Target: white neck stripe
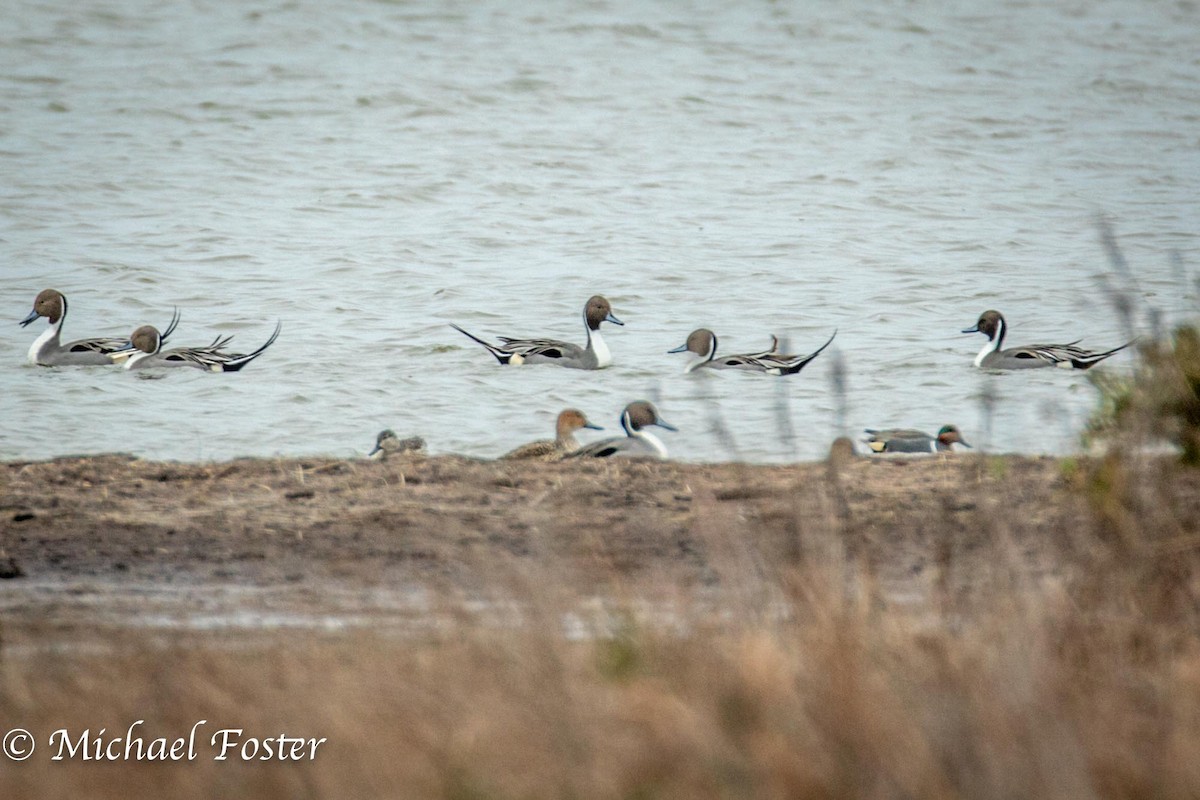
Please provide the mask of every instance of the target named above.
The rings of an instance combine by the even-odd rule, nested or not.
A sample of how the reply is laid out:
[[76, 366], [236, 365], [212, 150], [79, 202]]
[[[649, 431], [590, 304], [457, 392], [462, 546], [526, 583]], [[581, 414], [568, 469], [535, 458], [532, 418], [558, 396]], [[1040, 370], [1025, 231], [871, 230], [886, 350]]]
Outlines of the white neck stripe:
[[28, 352], [28, 361], [32, 364], [37, 364], [40, 352], [48, 347], [57, 346], [61, 326], [65, 316], [60, 317], [59, 322], [50, 324], [45, 331], [35, 339]]
[[597, 367], [606, 367], [612, 364], [612, 359], [611, 354], [599, 331], [592, 331], [589, 327], [588, 332], [588, 349], [592, 350], [597, 359]]

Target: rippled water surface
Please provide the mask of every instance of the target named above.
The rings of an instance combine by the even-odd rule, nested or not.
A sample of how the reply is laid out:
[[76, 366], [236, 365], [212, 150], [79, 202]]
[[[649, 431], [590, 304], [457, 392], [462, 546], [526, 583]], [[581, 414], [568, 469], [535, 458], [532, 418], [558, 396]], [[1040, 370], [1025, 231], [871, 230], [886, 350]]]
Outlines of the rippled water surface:
[[[1096, 397], [1085, 375], [1057, 370], [991, 376], [970, 366], [984, 339], [957, 333], [991, 306], [1007, 313], [1013, 343], [1052, 340], [1112, 347], [1128, 334], [1108, 305], [1096, 217], [1107, 213], [1138, 276], [1135, 294], [1173, 318], [1197, 307], [1182, 270], [1195, 269], [1200, 218], [1200, 13], [1194, 3], [1127, 0], [1070, 3], [746, 2], [298, 2], [9, 0], [0, 30], [0, 334], [0, 458], [119, 450], [181, 461], [249, 455], [364, 453], [381, 427], [428, 438], [432, 450], [489, 457], [550, 432], [557, 410], [574, 404], [613, 433], [625, 402], [648, 396], [680, 431], [662, 437], [679, 459], [775, 461], [823, 454], [832, 436], [869, 426], [958, 424], [977, 445], [1022, 452], [1069, 452]], [[19, 329], [37, 291], [49, 286], [71, 298], [65, 337], [125, 334], [143, 322], [164, 326], [177, 305], [184, 318], [171, 344], [203, 344], [224, 333], [248, 350], [284, 322], [278, 343], [240, 374], [177, 372], [150, 381], [110, 368], [31, 368], [24, 359], [43, 323]], [[603, 372], [498, 367], [488, 354], [448, 327], [452, 321], [483, 335], [548, 335], [583, 342], [580, 308], [592, 293], [606, 294], [626, 327], [604, 329], [617, 364]], [[684, 356], [665, 354], [700, 325], [717, 331], [723, 353], [760, 350], [774, 332], [805, 353], [839, 329], [835, 344], [800, 375], [786, 380], [734, 373], [683, 374]], [[847, 375], [843, 404], [830, 377], [840, 358]]]

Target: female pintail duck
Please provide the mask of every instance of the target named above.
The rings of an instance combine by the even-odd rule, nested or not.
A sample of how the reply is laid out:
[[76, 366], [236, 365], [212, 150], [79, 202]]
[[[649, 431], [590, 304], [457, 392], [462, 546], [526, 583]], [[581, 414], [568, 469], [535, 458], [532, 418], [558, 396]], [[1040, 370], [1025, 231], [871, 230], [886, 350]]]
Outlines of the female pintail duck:
[[[110, 355], [120, 349], [128, 340], [118, 337], [99, 337], [77, 340], [62, 344], [60, 338], [68, 307], [67, 300], [61, 292], [53, 289], [45, 289], [36, 296], [31, 313], [18, 324], [24, 327], [44, 316], [48, 319], [49, 327], [33, 343], [28, 352], [29, 363], [44, 366], [87, 365], [110, 365], [114, 363]], [[164, 340], [174, 330], [179, 321], [178, 309], [175, 309], [171, 322], [163, 335]]]
[[390, 429], [386, 429], [377, 434], [375, 446], [366, 456], [375, 460], [386, 460], [390, 455], [408, 452], [421, 452], [425, 450], [426, 444], [422, 437], [416, 436], [401, 439]]
[[772, 335], [772, 345], [769, 350], [756, 353], [716, 357], [717, 338], [713, 332], [703, 328], [692, 331], [684, 344], [667, 352], [672, 353], [692, 352], [699, 357], [692, 359], [684, 371], [690, 372], [700, 368], [723, 369], [735, 369], [760, 372], [778, 376], [796, 374], [828, 347], [836, 335], [836, 329], [827, 342], [811, 354], [802, 356], [778, 353], [778, 339]]
[[960, 431], [954, 425], [944, 425], [934, 437], [921, 431], [912, 429], [892, 429], [882, 430], [866, 429], [866, 433], [870, 434], [870, 438], [863, 440], [874, 453], [932, 453], [952, 451], [952, 445], [957, 443], [967, 447], [971, 447], [962, 437]]
[[982, 313], [975, 326], [961, 331], [965, 333], [984, 333], [989, 339], [974, 360], [975, 366], [987, 369], [1022, 369], [1054, 366], [1062, 368], [1087, 369], [1129, 346], [1130, 342], [1107, 351], [1093, 352], [1076, 346], [1079, 340], [1067, 344], [1051, 345], [1032, 345], [1001, 350], [1007, 330], [1006, 321], [999, 311], [989, 310]]
[[649, 401], [639, 401], [628, 404], [621, 416], [621, 423], [626, 435], [602, 440], [586, 445], [567, 455], [566, 458], [578, 458], [622, 456], [648, 456], [666, 460], [668, 454], [666, 448], [658, 438], [643, 428], [654, 425], [673, 431], [678, 430], [660, 418], [656, 409]]
[[587, 301], [583, 312], [587, 341], [585, 349], [567, 342], [548, 339], [517, 339], [500, 337], [502, 345], [494, 345], [453, 324], [452, 327], [485, 347], [502, 365], [539, 364], [555, 364], [565, 367], [580, 369], [601, 369], [611, 365], [612, 357], [599, 332], [600, 324], [607, 321], [617, 325], [625, 324], [613, 315], [609, 300], [596, 294]]
[[110, 357], [117, 359], [126, 351], [137, 351], [130, 355], [124, 365], [125, 369], [138, 369], [150, 367], [190, 367], [216, 372], [233, 372], [241, 369], [264, 352], [276, 339], [281, 329], [281, 323], [277, 323], [275, 330], [265, 343], [249, 354], [228, 353], [223, 350], [233, 336], [218, 337], [208, 346], [191, 348], [187, 347], [162, 350], [163, 336], [152, 326], [142, 326], [136, 330], [122, 348]]
[[573, 434], [577, 431], [584, 428], [603, 431], [603, 428], [590, 422], [582, 412], [576, 409], [568, 408], [559, 413], [556, 423], [556, 438], [552, 440], [539, 440], [517, 447], [500, 458], [507, 460], [528, 459], [548, 460], [558, 460], [580, 448]]

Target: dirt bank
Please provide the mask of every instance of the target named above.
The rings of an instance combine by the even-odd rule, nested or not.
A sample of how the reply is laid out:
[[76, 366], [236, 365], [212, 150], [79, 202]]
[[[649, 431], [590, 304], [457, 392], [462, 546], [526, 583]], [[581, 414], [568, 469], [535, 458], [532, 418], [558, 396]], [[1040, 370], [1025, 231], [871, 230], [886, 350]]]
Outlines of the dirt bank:
[[154, 463], [119, 455], [3, 464], [0, 468], [0, 567], [21, 577], [0, 581], [0, 599], [9, 621], [81, 621], [99, 615], [111, 621], [161, 612], [176, 623], [233, 610], [280, 614], [415, 614], [430, 590], [463, 598], [508, 598], [512, 582], [549, 580], [584, 595], [620, 593], [657, 599], [680, 592], [717, 598], [748, 572], [818, 557], [835, 540], [895, 595], [923, 591], [949, 553], [968, 554], [1019, 508], [1021, 525], [1013, 533], [1016, 548], [1036, 569], [1046, 539], [1086, 512], [1057, 459], [954, 457], [852, 460], [836, 470], [823, 463], [788, 466], [700, 465], [648, 462], [534, 464], [417, 456], [374, 462], [325, 459], [238, 460], [211, 464]]

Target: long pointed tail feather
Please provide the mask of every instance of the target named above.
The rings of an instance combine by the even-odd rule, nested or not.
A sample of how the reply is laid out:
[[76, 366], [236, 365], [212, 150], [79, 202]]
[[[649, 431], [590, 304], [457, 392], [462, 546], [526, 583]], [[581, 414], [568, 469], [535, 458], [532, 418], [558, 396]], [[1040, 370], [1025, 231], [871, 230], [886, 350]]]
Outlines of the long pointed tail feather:
[[513, 354], [505, 352], [498, 347], [472, 334], [453, 323], [449, 323], [451, 327], [458, 331], [487, 349], [498, 361], [502, 365], [507, 365]]
[[1091, 367], [1134, 344], [1137, 340], [1135, 339], [1107, 351], [1096, 353], [1091, 353], [1084, 357], [1076, 358], [1071, 360], [1073, 366], [1078, 369], [1088, 369]]
[[797, 373], [801, 370], [829, 346], [837, 335], [838, 329], [835, 330], [828, 340], [818, 349], [804, 358], [800, 361], [784, 369], [781, 374], [788, 375]]
[[266, 342], [254, 351], [248, 354], [236, 357], [224, 363], [222, 370], [226, 372], [238, 371], [251, 361], [261, 355], [277, 338], [281, 330], [281, 321], [278, 321], [275, 329], [272, 334]]

